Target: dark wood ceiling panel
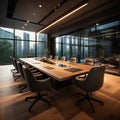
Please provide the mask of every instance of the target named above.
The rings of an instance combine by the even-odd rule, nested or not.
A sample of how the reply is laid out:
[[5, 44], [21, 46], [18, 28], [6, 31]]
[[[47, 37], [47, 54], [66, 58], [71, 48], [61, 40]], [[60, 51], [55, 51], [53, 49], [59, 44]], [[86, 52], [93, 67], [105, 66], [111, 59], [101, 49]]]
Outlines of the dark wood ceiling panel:
[[[82, 1], [85, 1], [83, 0], [1, 0], [0, 9], [0, 26], [3, 27], [7, 27], [19, 29], [22, 29], [22, 26], [24, 26], [24, 30], [37, 32], [56, 19], [57, 19], [73, 8], [77, 5]], [[76, 30], [91, 26], [97, 22], [101, 23], [114, 18], [118, 18], [119, 21], [120, 19], [120, 0], [88, 0], [88, 5], [80, 10], [74, 14], [65, 19], [46, 30], [45, 33], [50, 33], [53, 35], [57, 35], [65, 33], [68, 33], [72, 31], [76, 31]], [[27, 20], [31, 21], [25, 26]], [[40, 9], [39, 4], [43, 5], [42, 6]], [[61, 3], [60, 7], [58, 4], [60, 4]], [[57, 11], [56, 9], [57, 7]]]
[[[120, 21], [120, 11], [119, 13], [120, 9], [119, 4], [113, 7], [115, 8], [112, 8], [112, 7], [109, 9], [109, 13], [108, 10], [107, 9], [101, 12], [98, 12], [98, 14], [94, 14], [89, 16], [84, 17], [84, 19], [81, 18], [81, 20], [77, 19], [77, 18], [73, 21], [70, 23], [66, 23], [60, 26], [62, 27], [58, 28], [56, 26], [56, 28], [49, 31], [49, 33], [50, 31], [52, 36], [56, 36], [64, 34], [70, 33], [74, 31], [79, 31], [83, 29], [91, 27], [95, 27], [96, 23], [99, 23], [100, 25], [105, 23], [108, 22], [112, 22], [116, 20], [116, 21]], [[110, 11], [111, 14], [109, 14]], [[113, 12], [116, 11], [115, 13]]]
[[[46, 32], [50, 32], [52, 30], [54, 31], [54, 29], [60, 29], [60, 27], [62, 28], [65, 27], [66, 25], [74, 24], [75, 23], [79, 21], [83, 21], [89, 18], [94, 18], [94, 19], [92, 19], [93, 23], [96, 24], [96, 22], [100, 22], [100, 20], [98, 18], [103, 17], [104, 19], [106, 19], [106, 11], [109, 14], [109, 16], [111, 16], [116, 14], [113, 14], [114, 11], [117, 11], [118, 10], [112, 9], [116, 7], [114, 5], [116, 5], [115, 3], [111, 4], [111, 1], [110, 0], [106, 0], [107, 1], [101, 2], [99, 4], [94, 4], [95, 0], [92, 1], [89, 1], [89, 5], [87, 6], [86, 7], [80, 10], [75, 14], [62, 21], [54, 26], [53, 26], [52, 27], [46, 30]], [[78, 27], [78, 25], [77, 24], [75, 24], [76, 28]], [[110, 12], [109, 11], [113, 11], [113, 12], [111, 12], [112, 14], [109, 14]], [[88, 22], [87, 22], [89, 26], [89, 19]], [[81, 25], [79, 25], [79, 28]], [[90, 7], [92, 5], [92, 7]], [[105, 14], [104, 11], [105, 11]], [[60, 26], [60, 27], [57, 26]], [[101, 12], [102, 11], [102, 13]], [[97, 18], [95, 19], [95, 18]], [[97, 19], [97, 21], [96, 20]], [[93, 5], [94, 4], [94, 5]], [[118, 4], [117, 4], [118, 5]], [[90, 8], [91, 8], [91, 9]], [[101, 14], [100, 13], [101, 13]], [[71, 30], [70, 31], [71, 31]]]
[[[86, 1], [84, 0], [68, 0], [70, 1], [66, 2], [66, 4], [65, 4], [57, 10], [50, 16], [41, 23], [44, 24], [49, 24], [54, 21], [56, 19], [63, 15], [65, 14], [63, 13], [68, 13], [66, 12], [73, 8], [79, 4], [83, 1]], [[87, 12], [92, 8], [93, 9], [97, 7], [98, 6], [100, 6], [104, 4], [105, 3], [109, 3], [107, 2], [111, 0], [103, 0], [105, 1], [97, 0], [89, 0], [88, 2], [89, 4], [84, 8], [83, 8], [77, 12], [75, 13], [71, 16], [68, 16], [70, 17], [65, 20], [68, 21], [72, 19], [75, 19], [73, 18]], [[53, 19], [54, 17], [54, 20]]]
[[72, 9], [80, 3], [82, 3], [80, 2], [84, 0], [67, 0], [67, 2], [59, 7], [58, 9], [54, 9], [56, 10], [42, 22], [42, 24], [46, 24], [47, 25], [59, 18]]
[[[17, 2], [13, 16], [13, 18], [16, 18], [26, 20], [30, 20], [32, 22], [39, 23], [39, 21], [43, 19], [49, 12], [50, 11], [52, 11], [58, 3], [59, 3], [63, 0], [57, 0], [57, 1], [55, 0], [53, 3], [53, 0], [18, 0]], [[41, 7], [40, 9], [39, 4], [43, 6]]]

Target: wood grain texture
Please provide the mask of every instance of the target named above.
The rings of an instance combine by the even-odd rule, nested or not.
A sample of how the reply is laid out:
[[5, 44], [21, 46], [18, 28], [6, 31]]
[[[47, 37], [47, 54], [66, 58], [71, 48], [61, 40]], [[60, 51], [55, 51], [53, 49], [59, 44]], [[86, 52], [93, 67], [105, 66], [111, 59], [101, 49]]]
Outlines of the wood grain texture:
[[[78, 99], [76, 96], [78, 92], [83, 92], [83, 91], [71, 85], [68, 86], [64, 88], [60, 89], [56, 91], [47, 91], [48, 92], [49, 98], [48, 98], [51, 102], [52, 105], [50, 106], [45, 103], [41, 101], [37, 102], [34, 107], [33, 106], [32, 112], [28, 112], [28, 108], [29, 106], [32, 102], [31, 101], [27, 102], [23, 99], [28, 96], [34, 95], [34, 93], [31, 93], [27, 88], [23, 93], [19, 93], [19, 87], [17, 86], [23, 82], [21, 78], [15, 82], [10, 71], [10, 69], [14, 67], [11, 65], [7, 65], [5, 66], [0, 66], [0, 116], [0, 120], [29, 120], [35, 118], [37, 117], [35, 116], [41, 116], [47, 120], [53, 120], [58, 116], [58, 120], [59, 120], [59, 118], [63, 118], [66, 120], [120, 120], [120, 77], [108, 74], [105, 74], [105, 78], [103, 87], [99, 90], [94, 93], [93, 94], [94, 97], [103, 101], [104, 102], [104, 106], [102, 106], [96, 103], [93, 103], [96, 111], [94, 114], [92, 113], [88, 103], [87, 102], [83, 102], [78, 106], [74, 105]], [[41, 119], [40, 117], [38, 117], [38, 120]], [[44, 90], [43, 93], [46, 92]]]

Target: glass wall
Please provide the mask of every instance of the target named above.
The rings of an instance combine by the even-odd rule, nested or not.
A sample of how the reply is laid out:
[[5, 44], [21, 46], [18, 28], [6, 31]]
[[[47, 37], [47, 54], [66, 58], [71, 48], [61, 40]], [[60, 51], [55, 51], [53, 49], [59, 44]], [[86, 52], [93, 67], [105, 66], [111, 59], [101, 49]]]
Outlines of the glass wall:
[[10, 62], [9, 56], [12, 56], [13, 54], [13, 47], [14, 49], [13, 44], [13, 40], [7, 39], [0, 39], [0, 65], [5, 64], [11, 63]]
[[0, 65], [5, 64], [6, 62], [6, 64], [10, 63], [10, 61], [9, 56], [13, 56], [14, 43], [13, 39], [14, 37], [13, 33], [14, 33], [13, 29], [7, 28], [9, 29], [0, 27]]
[[46, 47], [47, 41], [47, 35], [45, 34], [37, 34], [37, 36], [35, 32], [24, 31], [22, 30], [8, 28], [0, 27], [0, 65], [5, 64], [10, 64], [10, 58], [8, 57], [12, 56], [16, 58], [24, 57], [28, 57], [33, 56], [31, 57], [39, 56], [43, 56], [44, 50], [47, 46]]
[[44, 53], [47, 48], [47, 34], [38, 33], [37, 36], [37, 56], [41, 57], [44, 56]]
[[[75, 32], [77, 33], [72, 33], [68, 35], [60, 36], [56, 38], [56, 54], [58, 54], [60, 56], [64, 55], [67, 56], [67, 60], [68, 59], [73, 56], [78, 58], [79, 63], [80, 62], [83, 62], [86, 57], [97, 57], [95, 58], [104, 57], [108, 57], [118, 55], [120, 55], [120, 51], [117, 49], [120, 48], [120, 21], [116, 21], [114, 22], [108, 23], [103, 25], [95, 26], [81, 31]], [[62, 51], [58, 53], [58, 51]]]
[[78, 44], [79, 38], [71, 35], [67, 35], [65, 36], [57, 37], [56, 40], [56, 54], [59, 58], [63, 56], [66, 56], [66, 59], [69, 60], [71, 56], [72, 57], [76, 57], [78, 54]]
[[56, 38], [56, 43], [55, 47], [56, 45], [55, 53], [56, 51], [56, 56], [60, 57], [63, 56], [63, 50], [60, 50], [63, 48], [60, 48], [64, 46], [61, 45], [62, 38]]
[[17, 58], [22, 57], [33, 56], [34, 58], [35, 54], [35, 33], [33, 32], [24, 31], [16, 29], [15, 30], [15, 55]]

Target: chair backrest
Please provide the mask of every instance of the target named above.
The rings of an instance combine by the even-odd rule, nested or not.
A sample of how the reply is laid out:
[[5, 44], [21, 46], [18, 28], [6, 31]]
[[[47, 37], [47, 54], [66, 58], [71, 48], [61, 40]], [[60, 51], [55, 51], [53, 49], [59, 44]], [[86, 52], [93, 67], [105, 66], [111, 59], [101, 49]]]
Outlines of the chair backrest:
[[10, 57], [11, 62], [15, 68], [15, 64], [13, 60], [16, 59], [11, 56]]
[[46, 55], [45, 57], [44, 55], [42, 58], [42, 61], [46, 61], [47, 59]]
[[14, 57], [10, 56], [11, 63], [13, 64], [13, 58]]
[[22, 63], [18, 62], [17, 63], [18, 69], [20, 74], [23, 79], [25, 79], [24, 76], [22, 65]]
[[31, 91], [36, 92], [36, 86], [37, 88], [36, 83], [36, 81], [33, 75], [29, 69], [25, 67], [21, 68], [23, 69], [24, 77], [26, 82], [28, 86]]
[[84, 60], [84, 64], [90, 65], [94, 65], [94, 58], [87, 58]]
[[58, 60], [58, 56], [56, 56], [55, 55], [54, 60]]
[[70, 63], [76, 63], [77, 62], [77, 58], [75, 57], [71, 57], [70, 59]]
[[25, 82], [26, 80], [27, 85], [32, 92], [40, 92], [40, 91], [45, 89], [49, 89], [53, 86], [52, 85], [50, 81], [50, 78], [49, 77], [45, 78], [42, 79], [42, 77], [39, 81], [37, 80], [36, 79], [33, 75], [32, 73], [28, 68], [24, 67], [23, 66], [23, 71], [25, 78]]
[[18, 69], [17, 62], [17, 61], [14, 57], [13, 59], [13, 64], [17, 71], [19, 71]]
[[61, 61], [66, 61], [66, 57], [64, 56], [62, 56], [61, 59]]
[[83, 86], [85, 88], [82, 88], [88, 91], [94, 91], [102, 87], [104, 80], [105, 67], [103, 66], [101, 67], [95, 67], [91, 69], [86, 78]]
[[27, 58], [32, 58], [34, 56], [31, 55], [27, 55]]

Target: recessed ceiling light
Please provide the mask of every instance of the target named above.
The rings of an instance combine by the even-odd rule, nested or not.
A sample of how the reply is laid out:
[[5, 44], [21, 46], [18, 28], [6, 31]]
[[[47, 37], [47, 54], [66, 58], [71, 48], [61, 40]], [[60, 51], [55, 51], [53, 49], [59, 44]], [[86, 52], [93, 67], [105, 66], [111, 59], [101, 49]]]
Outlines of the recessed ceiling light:
[[28, 23], [31, 21], [27, 20], [27, 24]]
[[36, 15], [36, 13], [33, 13], [33, 15]]
[[26, 27], [22, 26], [23, 29]]
[[60, 4], [59, 4], [56, 6], [60, 6]]
[[99, 26], [99, 23], [96, 23], [96, 26]]
[[25, 26], [27, 26], [27, 23], [25, 23]]
[[39, 7], [41, 8], [42, 6], [40, 3]]
[[84, 7], [88, 5], [88, 1], [83, 1], [85, 2], [82, 2], [80, 6], [79, 6], [75, 9], [63, 16], [52, 23], [42, 29], [37, 32], [38, 33], [40, 33], [44, 31], [54, 25], [68, 17], [75, 13]]

